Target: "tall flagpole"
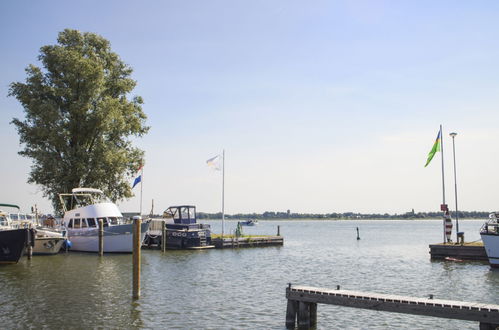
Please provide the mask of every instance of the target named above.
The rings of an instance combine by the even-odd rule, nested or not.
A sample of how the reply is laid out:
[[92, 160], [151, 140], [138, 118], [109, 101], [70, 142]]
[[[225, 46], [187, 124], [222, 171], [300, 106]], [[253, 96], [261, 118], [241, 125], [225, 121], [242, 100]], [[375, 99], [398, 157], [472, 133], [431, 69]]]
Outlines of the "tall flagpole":
[[[444, 159], [443, 155], [444, 150], [443, 145], [443, 138], [442, 125], [440, 125], [440, 144], [442, 172], [442, 185], [443, 199], [443, 203], [441, 209], [443, 212], [444, 210], [444, 215], [447, 208], [445, 200], [445, 189], [444, 168]], [[443, 237], [444, 239], [443, 241], [445, 244], [446, 240], [446, 232], [445, 217], [444, 217], [443, 226]]]
[[224, 235], [224, 188], [225, 170], [225, 150], [223, 150], [222, 159], [222, 239]]
[[141, 178], [140, 185], [141, 183], [140, 199], [140, 214], [138, 215], [142, 216], [142, 192], [144, 176], [143, 175], [143, 165], [141, 168]]
[[441, 154], [442, 173], [442, 174], [443, 200], [443, 205], [445, 205], [445, 187], [444, 172], [444, 168], [443, 145], [442, 124], [441, 126], [440, 124], [440, 136]]

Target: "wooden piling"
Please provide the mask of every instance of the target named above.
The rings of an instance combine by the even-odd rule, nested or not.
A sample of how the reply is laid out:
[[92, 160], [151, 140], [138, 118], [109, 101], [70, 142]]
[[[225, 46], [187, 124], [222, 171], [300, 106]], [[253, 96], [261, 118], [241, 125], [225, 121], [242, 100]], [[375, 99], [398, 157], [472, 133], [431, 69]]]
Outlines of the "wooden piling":
[[163, 221], [162, 224], [162, 231], [161, 244], [162, 252], [164, 252], [166, 251], [167, 241], [166, 222], [167, 221]]
[[309, 309], [310, 315], [310, 326], [312, 327], [316, 325], [317, 323], [317, 303], [310, 303]]
[[140, 275], [141, 253], [141, 239], [140, 241], [141, 233], [141, 223], [142, 221], [140, 216], [136, 216], [138, 217], [134, 217], [133, 240], [133, 299], [140, 299]]
[[103, 256], [104, 240], [104, 232], [103, 219], [101, 218], [99, 219], [98, 220], [99, 231], [98, 240], [98, 252], [99, 256]]
[[310, 304], [306, 302], [300, 301], [299, 300], [298, 307], [298, 327], [301, 328], [306, 328], [310, 327]]
[[32, 259], [33, 251], [33, 247], [35, 242], [35, 238], [36, 234], [35, 235], [35, 230], [31, 228], [31, 226], [30, 225], [29, 230], [26, 231], [27, 239], [26, 241], [28, 245], [27, 246], [26, 252], [28, 260], [30, 260]]
[[280, 225], [278, 225], [277, 228], [277, 236], [280, 236]]
[[298, 301], [288, 299], [287, 305], [286, 318], [286, 327], [290, 329], [294, 329], [295, 328], [297, 312], [298, 310]]

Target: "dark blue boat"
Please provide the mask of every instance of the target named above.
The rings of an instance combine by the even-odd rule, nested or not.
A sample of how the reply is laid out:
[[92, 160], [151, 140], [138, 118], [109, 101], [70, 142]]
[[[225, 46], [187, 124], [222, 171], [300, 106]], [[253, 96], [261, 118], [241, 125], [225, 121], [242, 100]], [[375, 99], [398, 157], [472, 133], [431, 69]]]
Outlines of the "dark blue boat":
[[166, 247], [174, 249], [185, 249], [208, 248], [214, 247], [211, 243], [211, 232], [210, 225], [197, 223], [196, 212], [195, 206], [189, 205], [183, 205], [179, 206], [172, 206], [165, 210], [161, 219], [152, 219], [150, 225], [148, 232], [147, 232], [143, 243], [148, 246], [155, 245], [160, 246], [163, 238], [161, 228], [162, 222], [166, 222]]

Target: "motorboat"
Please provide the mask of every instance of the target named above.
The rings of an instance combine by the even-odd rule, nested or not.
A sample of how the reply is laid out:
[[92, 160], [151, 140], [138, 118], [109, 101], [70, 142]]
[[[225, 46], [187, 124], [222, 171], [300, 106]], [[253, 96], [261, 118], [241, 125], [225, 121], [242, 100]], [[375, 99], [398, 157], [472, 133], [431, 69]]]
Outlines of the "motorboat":
[[161, 246], [163, 238], [162, 231], [163, 222], [165, 223], [166, 237], [166, 247], [172, 249], [198, 249], [215, 248], [211, 243], [211, 232], [210, 225], [197, 223], [196, 207], [192, 205], [182, 205], [178, 206], [171, 206], [165, 210], [161, 218], [155, 218], [151, 219], [151, 225], [143, 243], [146, 247], [154, 245]]
[[67, 240], [67, 232], [61, 225], [57, 226], [54, 219], [50, 217], [43, 222], [43, 225], [39, 220], [39, 214], [28, 214], [11, 212], [9, 216], [14, 226], [20, 228], [30, 227], [35, 229], [35, 239], [32, 253], [35, 255], [51, 255], [58, 254], [65, 243], [70, 244]]
[[33, 250], [33, 255], [51, 255], [58, 254], [65, 243], [69, 244], [68, 243], [67, 238], [67, 231], [61, 229], [42, 227], [36, 227], [36, 231], [35, 242]]
[[241, 225], [246, 226], [253, 226], [258, 225], [258, 220], [253, 220], [252, 219], [248, 220], [239, 222]]
[[[125, 223], [122, 214], [116, 204], [112, 203], [104, 194], [101, 190], [92, 188], [74, 188], [71, 193], [58, 194], [64, 211], [63, 223], [68, 232], [68, 236], [71, 242], [70, 251], [95, 252], [99, 252], [99, 223], [102, 219], [103, 229], [103, 253], [133, 253], [133, 223]], [[141, 241], [142, 241], [149, 226], [148, 222], [141, 223]]]
[[499, 268], [499, 213], [491, 213], [488, 220], [485, 222], [481, 228], [480, 233], [491, 267]]
[[[28, 227], [24, 228], [17, 227], [10, 218], [9, 213], [0, 210], [0, 264], [10, 264], [17, 263], [20, 259], [29, 245], [34, 245], [34, 230]], [[10, 207], [19, 209], [18, 205], [8, 204], [0, 204], [1, 207]]]

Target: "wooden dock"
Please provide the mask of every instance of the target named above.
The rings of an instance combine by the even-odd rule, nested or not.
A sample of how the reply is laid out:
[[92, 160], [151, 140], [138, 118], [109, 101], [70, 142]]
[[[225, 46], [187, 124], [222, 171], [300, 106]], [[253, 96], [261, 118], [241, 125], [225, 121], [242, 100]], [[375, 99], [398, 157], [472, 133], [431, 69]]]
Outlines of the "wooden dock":
[[452, 244], [447, 243], [433, 244], [429, 245], [431, 259], [442, 259], [451, 258], [463, 260], [482, 260], [486, 261], [488, 260], [485, 249], [482, 242], [476, 243]]
[[284, 242], [284, 238], [281, 236], [259, 236], [257, 237], [238, 237], [222, 238], [218, 237], [216, 238], [212, 238], [212, 243], [217, 249], [234, 248], [260, 247], [271, 246], [282, 246]]
[[499, 305], [456, 301], [426, 298], [421, 298], [343, 290], [328, 289], [303, 286], [290, 286], [286, 287], [286, 298], [288, 299], [286, 317], [286, 328], [294, 328], [297, 321], [300, 328], [306, 328], [315, 326], [317, 322], [317, 304], [319, 303], [374, 310], [429, 316], [479, 322], [480, 330], [499, 328]]

